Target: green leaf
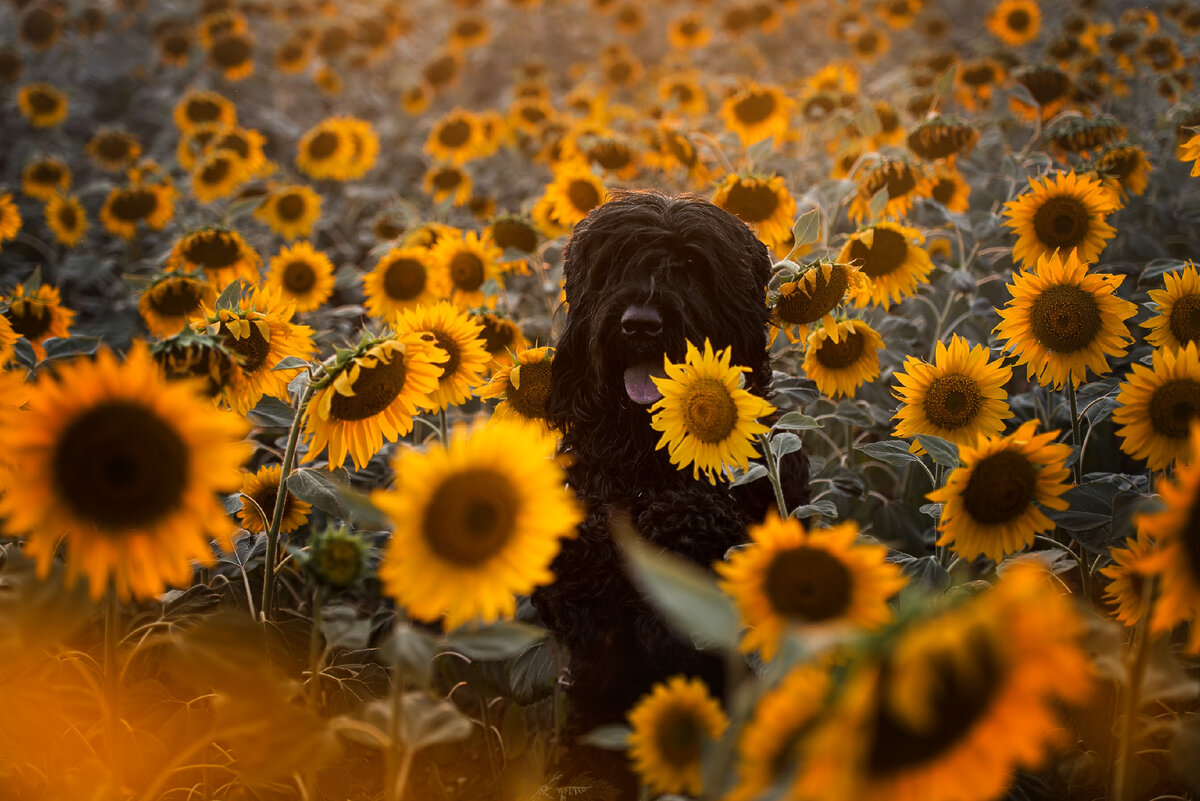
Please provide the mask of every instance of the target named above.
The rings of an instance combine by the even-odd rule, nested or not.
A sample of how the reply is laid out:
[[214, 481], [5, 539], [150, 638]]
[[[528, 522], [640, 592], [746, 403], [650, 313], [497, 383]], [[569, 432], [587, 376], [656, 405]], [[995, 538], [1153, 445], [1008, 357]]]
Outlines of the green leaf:
[[405, 622], [398, 622], [389, 636], [381, 646], [381, 653], [397, 670], [401, 679], [408, 683], [421, 687], [428, 687], [431, 679], [432, 662], [438, 651], [438, 638], [432, 633], [416, 628]]
[[595, 728], [582, 736], [579, 741], [580, 743], [607, 750], [624, 751], [628, 746], [628, 741], [632, 731], [629, 726], [622, 724], [610, 724]]
[[425, 692], [406, 692], [402, 699], [402, 717], [398, 726], [400, 738], [409, 749], [418, 750], [434, 745], [461, 741], [471, 735], [472, 723], [449, 701], [431, 698]]
[[868, 412], [858, 406], [855, 402], [848, 400], [842, 400], [836, 408], [834, 413], [836, 418], [843, 422], [865, 428], [870, 428], [875, 422]]
[[272, 396], [264, 396], [255, 407], [247, 413], [247, 419], [256, 426], [270, 428], [287, 428], [291, 426], [294, 416], [294, 411], [290, 405]]
[[473, 659], [492, 660], [501, 660], [513, 657], [545, 638], [547, 633], [543, 628], [517, 622], [500, 621], [483, 627], [472, 628], [462, 627], [450, 633], [447, 642], [447, 648], [465, 655]]
[[871, 458], [895, 466], [901, 466], [914, 461], [918, 461], [918, 457], [910, 451], [908, 443], [895, 439], [871, 443], [856, 447], [856, 450], [866, 454]]
[[215, 307], [218, 310], [237, 308], [240, 304], [242, 295], [242, 289], [243, 283], [241, 278], [235, 280], [226, 287], [218, 298]]
[[779, 430], [788, 430], [793, 431], [802, 430], [819, 429], [823, 427], [816, 419], [798, 412], [789, 412], [781, 417], [772, 427], [772, 431]]
[[798, 519], [805, 519], [816, 516], [827, 517], [825, 518], [836, 519], [838, 514], [836, 505], [831, 501], [824, 499], [812, 503], [795, 508], [791, 512], [791, 516]]
[[955, 468], [959, 466], [958, 449], [957, 445], [944, 439], [932, 435], [920, 434], [915, 436], [918, 442], [930, 455], [936, 464], [949, 468]]
[[98, 337], [69, 336], [61, 338], [51, 338], [45, 342], [46, 361], [62, 358], [69, 358], [81, 355], [90, 355], [96, 352], [102, 340]]
[[370, 635], [371, 623], [370, 618], [362, 618], [354, 607], [339, 603], [325, 605], [322, 611], [321, 629], [329, 646], [344, 648], [348, 650], [359, 650], [367, 647]]
[[1078, 511], [1072, 509], [1062, 510], [1054, 510], [1046, 509], [1044, 513], [1059, 527], [1071, 531], [1086, 531], [1108, 525], [1111, 521], [1111, 514], [1101, 514]]
[[282, 371], [308, 367], [310, 363], [306, 360], [295, 356], [287, 356], [279, 362], [276, 366], [272, 368], [272, 371]]
[[933, 92], [935, 97], [945, 97], [949, 95], [953, 88], [956, 76], [957, 68], [957, 64], [952, 64], [939, 76], [933, 87]]
[[771, 450], [777, 460], [788, 454], [802, 449], [803, 444], [799, 436], [793, 433], [787, 432], [775, 436], [771, 438]]
[[868, 215], [870, 219], [877, 219], [881, 217], [887, 205], [889, 199], [889, 195], [886, 185], [874, 194], [868, 204]]
[[297, 468], [287, 478], [288, 488], [295, 496], [333, 515], [365, 528], [380, 530], [387, 529], [390, 524], [386, 517], [374, 506], [364, 494], [354, 489], [344, 480], [339, 480], [338, 476], [346, 476], [345, 470], [328, 471], [324, 469]]
[[795, 239], [794, 248], [799, 248], [817, 242], [820, 237], [820, 208], [814, 208], [798, 217], [795, 221], [792, 229]]
[[873, 104], [869, 102], [863, 102], [855, 121], [856, 127], [864, 138], [869, 138], [874, 136], [881, 132], [882, 128], [881, 122]]
[[746, 154], [748, 161], [752, 164], [757, 164], [769, 156], [774, 148], [774, 142], [773, 137], [768, 137], [753, 144], [747, 149]]
[[749, 469], [740, 475], [732, 482], [731, 486], [738, 486], [750, 483], [764, 477], [768, 476], [768, 471], [766, 467], [759, 463], [752, 463]]

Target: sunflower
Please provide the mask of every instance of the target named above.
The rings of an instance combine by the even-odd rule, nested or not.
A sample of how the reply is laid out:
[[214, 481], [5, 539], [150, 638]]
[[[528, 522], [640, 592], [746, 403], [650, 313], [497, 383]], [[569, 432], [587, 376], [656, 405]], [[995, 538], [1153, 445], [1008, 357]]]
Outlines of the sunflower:
[[23, 221], [18, 208], [12, 199], [12, 193], [0, 193], [0, 245], [7, 241], [14, 240], [21, 229]]
[[1013, 258], [1025, 267], [1033, 265], [1044, 254], [1064, 251], [1077, 255], [1080, 260], [1089, 263], [1097, 260], [1107, 241], [1115, 235], [1115, 229], [1105, 221], [1104, 216], [1120, 207], [1118, 198], [1095, 177], [1071, 172], [1041, 179], [1031, 179], [1032, 190], [1005, 204], [1005, 225], [1017, 233], [1018, 239], [1013, 248]]
[[450, 299], [457, 305], [464, 307], [476, 307], [486, 305], [485, 284], [490, 281], [501, 282], [502, 276], [499, 265], [503, 254], [486, 235], [482, 237], [472, 231], [441, 238], [429, 253], [429, 259], [437, 270], [450, 279]]
[[763, 177], [735, 173], [726, 176], [716, 188], [711, 199], [714, 204], [737, 217], [752, 227], [759, 239], [773, 249], [787, 241], [792, 234], [791, 230], [797, 210], [796, 202], [786, 188], [783, 178], [779, 176]]
[[671, 73], [657, 83], [657, 92], [659, 100], [669, 109], [691, 117], [700, 117], [706, 115], [709, 107], [707, 94], [700, 80], [700, 74], [694, 70]]
[[819, 325], [831, 336], [835, 337], [839, 333], [832, 313], [847, 299], [867, 289], [868, 283], [856, 266], [835, 262], [822, 262], [813, 265], [794, 279], [783, 283], [769, 295], [771, 338], [772, 343], [779, 331], [783, 331], [790, 343], [806, 341], [812, 327]]
[[1178, 159], [1183, 162], [1193, 162], [1192, 169], [1190, 175], [1192, 177], [1200, 176], [1200, 133], [1196, 133], [1188, 139], [1180, 144], [1178, 152]]
[[909, 132], [905, 139], [907, 148], [919, 158], [928, 161], [952, 158], [969, 153], [979, 139], [979, 131], [975, 126], [964, 120], [939, 115], [923, 121]]
[[425, 193], [432, 196], [433, 203], [438, 204], [449, 200], [456, 207], [464, 206], [471, 197], [472, 189], [472, 182], [469, 175], [465, 170], [458, 166], [447, 164], [431, 166], [425, 173], [422, 179], [422, 188]]
[[436, 56], [425, 64], [421, 71], [421, 77], [427, 84], [433, 88], [435, 94], [444, 91], [459, 81], [464, 65], [463, 55], [449, 50]]
[[870, 281], [870, 290], [862, 295], [861, 305], [871, 304], [887, 308], [916, 292], [919, 285], [927, 281], [934, 266], [928, 254], [920, 245], [925, 237], [916, 229], [884, 221], [851, 235], [837, 256], [837, 261], [856, 266]]
[[1121, 356], [1132, 341], [1124, 321], [1133, 316], [1137, 310], [1134, 304], [1117, 297], [1115, 293], [1122, 280], [1121, 276], [1089, 272], [1086, 264], [1071, 251], [1064, 257], [1055, 254], [1039, 257], [1036, 272], [1017, 272], [1008, 288], [1013, 298], [999, 313], [1001, 321], [994, 330], [1004, 342], [1004, 349], [1017, 354], [1017, 364], [1027, 364], [1027, 378], [1036, 376], [1039, 383], [1060, 388], [1068, 379], [1076, 388], [1084, 380], [1088, 367], [1099, 376], [1108, 372], [1107, 356]]
[[55, 158], [45, 158], [29, 163], [22, 172], [22, 192], [27, 196], [47, 202], [56, 195], [66, 191], [71, 187], [72, 177], [70, 169], [62, 160]]
[[336, 123], [345, 133], [350, 143], [349, 155], [341, 171], [341, 180], [355, 180], [362, 177], [375, 165], [380, 147], [378, 136], [371, 122], [355, 117], [345, 116], [336, 119]]
[[743, 146], [746, 147], [772, 136], [777, 142], [785, 138], [789, 131], [795, 101], [786, 95], [780, 87], [750, 82], [724, 100], [720, 112], [720, 116], [726, 127], [737, 134]]
[[858, 223], [871, 215], [871, 200], [881, 191], [886, 190], [886, 204], [880, 213], [880, 217], [898, 219], [907, 215], [917, 197], [928, 197], [930, 190], [930, 182], [922, 169], [902, 158], [886, 158], [863, 170], [858, 179], [856, 191], [849, 208], [850, 217]]
[[250, 426], [232, 414], [217, 413], [197, 395], [195, 383], [170, 384], [163, 378], [144, 344], [137, 342], [121, 364], [106, 347], [93, 359], [75, 359], [40, 375], [20, 424], [0, 426], [0, 449], [22, 467], [8, 473], [0, 504], [9, 534], [25, 534], [25, 552], [37, 562], [38, 575], [45, 577], [63, 543], [68, 581], [87, 576], [92, 600], [98, 600], [111, 585], [119, 599], [153, 599], [169, 585], [185, 586], [193, 580], [193, 562], [207, 565], [215, 562], [209, 541], [214, 535], [224, 547], [232, 548], [231, 530], [216, 493], [235, 490], [240, 484], [239, 465], [251, 455], [251, 447], [242, 439]]
[[1117, 406], [1112, 415], [1113, 422], [1119, 426], [1116, 433], [1121, 439], [1120, 449], [1134, 458], [1145, 460], [1148, 469], [1154, 471], [1166, 470], [1178, 458], [1187, 454], [1190, 424], [1200, 415], [1200, 346], [1193, 341], [1177, 349], [1163, 348], [1153, 351], [1151, 368], [1136, 362], [1118, 389]]
[[100, 212], [100, 221], [108, 232], [131, 241], [137, 234], [139, 223], [152, 230], [162, 230], [174, 217], [174, 190], [163, 184], [139, 184], [123, 187], [114, 187], [108, 194]]
[[436, 161], [459, 166], [476, 157], [482, 144], [483, 133], [479, 118], [470, 111], [457, 107], [444, 115], [433, 124], [424, 146], [425, 152]]
[[449, 278], [443, 266], [434, 262], [429, 250], [421, 247], [402, 247], [390, 249], [379, 261], [373, 270], [363, 277], [366, 311], [373, 317], [390, 322], [404, 310], [434, 303], [449, 296], [451, 290]]
[[36, 51], [43, 52], [50, 49], [59, 39], [62, 33], [64, 17], [63, 10], [49, 3], [32, 5], [21, 16], [18, 29], [19, 40]]
[[1192, 342], [1200, 342], [1200, 276], [1194, 263], [1189, 260], [1183, 270], [1164, 274], [1165, 289], [1150, 290], [1148, 294], [1156, 306], [1157, 315], [1140, 324], [1149, 330], [1145, 339], [1154, 347], [1177, 350]]
[[731, 466], [747, 468], [749, 459], [758, 455], [753, 443], [756, 436], [769, 429], [757, 419], [773, 413], [773, 406], [740, 386], [742, 374], [750, 368], [730, 365], [732, 347], [714, 353], [711, 343], [706, 339], [703, 353], [688, 341], [685, 363], [675, 364], [664, 356], [665, 378], [651, 377], [661, 396], [648, 410], [652, 413], [651, 428], [663, 433], [655, 449], [667, 448], [671, 463], [681, 470], [690, 464], [693, 469], [693, 479], [698, 480], [702, 470], [711, 484], [716, 484], [718, 477], [729, 481]]
[[191, 176], [193, 194], [199, 203], [208, 203], [231, 195], [245, 182], [251, 178], [244, 162], [231, 150], [219, 149], [207, 152], [198, 159]]
[[627, 141], [608, 134], [588, 138], [589, 143], [583, 151], [583, 156], [589, 164], [601, 170], [604, 177], [611, 177], [627, 181], [631, 180], [637, 175], [640, 168], [640, 151]]
[[786, 634], [792, 630], [802, 635], [842, 628], [878, 629], [892, 619], [887, 600], [907, 584], [898, 565], [886, 561], [886, 546], [857, 542], [858, 524], [849, 522], [826, 528], [807, 531], [797, 518], [780, 519], [773, 511], [763, 524], [749, 527], [750, 545], [731, 554], [726, 562], [716, 563], [721, 588], [732, 598], [747, 629], [739, 646], [743, 652], [760, 651], [764, 660], [773, 660]]
[[202, 268], [208, 280], [220, 289], [239, 278], [246, 280], [250, 285], [258, 284], [261, 259], [238, 232], [214, 227], [207, 227], [186, 234], [176, 241], [167, 259], [166, 266], [169, 271], [193, 271]]
[[607, 189], [599, 177], [595, 175], [587, 164], [573, 161], [569, 161], [555, 167], [553, 180], [546, 186], [543, 196], [552, 220], [564, 229], [570, 229], [579, 222], [593, 209], [607, 201]]
[[[243, 527], [253, 533], [265, 531], [269, 528], [276, 504], [281, 481], [282, 467], [279, 463], [261, 466], [257, 471], [244, 473], [241, 488], [241, 506], [237, 513], [238, 519]], [[306, 523], [311, 512], [311, 505], [286, 490], [279, 533], [284, 534], [291, 533]]]
[[1114, 143], [1125, 138], [1128, 132], [1126, 127], [1115, 118], [1109, 115], [1102, 115], [1095, 117], [1085, 117], [1074, 115], [1063, 115], [1052, 124], [1047, 131], [1046, 136], [1056, 148], [1067, 153], [1085, 153]]
[[1155, 550], [1155, 546], [1144, 531], [1139, 531], [1136, 537], [1127, 538], [1124, 547], [1111, 547], [1109, 553], [1113, 563], [1098, 571], [1110, 580], [1105, 590], [1104, 599], [1114, 616], [1127, 627], [1135, 626], [1144, 614], [1149, 600], [1146, 594], [1146, 560]]
[[279, 46], [274, 55], [274, 65], [282, 73], [288, 75], [301, 74], [308, 65], [311, 55], [310, 48], [304, 40], [294, 36]]
[[657, 683], [627, 714], [632, 731], [629, 737], [629, 754], [636, 772], [653, 793], [684, 793], [695, 796], [703, 792], [702, 757], [705, 743], [717, 740], [728, 726], [728, 720], [702, 679], [674, 676], [665, 683]]
[[255, 211], [255, 217], [267, 224], [276, 234], [288, 240], [311, 236], [313, 228], [320, 216], [322, 196], [306, 185], [280, 185], [272, 188]]
[[1041, 20], [1041, 12], [1036, 0], [1001, 0], [987, 16], [986, 25], [990, 32], [1009, 46], [1016, 47], [1032, 42], [1037, 38]]
[[198, 272], [176, 272], [163, 272], [155, 278], [139, 297], [138, 305], [139, 311], [149, 330], [155, 337], [168, 337], [180, 332], [192, 318], [200, 315], [204, 306], [213, 307], [217, 299], [217, 289]]
[[435, 93], [433, 87], [424, 81], [420, 81], [407, 88], [401, 93], [400, 104], [403, 110], [411, 116], [418, 116], [428, 109], [432, 102], [432, 98]]
[[[5, 374], [4, 369], [13, 359], [15, 354], [14, 346], [21, 336], [13, 327], [7, 316], [0, 314], [0, 374]], [[12, 404], [13, 408], [18, 408], [25, 403], [26, 397], [21, 397], [17, 402]], [[6, 398], [2, 403], [8, 403], [14, 399]]]
[[434, 360], [441, 370], [436, 388], [430, 392], [431, 410], [440, 411], [461, 404], [471, 397], [473, 389], [482, 383], [489, 359], [484, 343], [479, 337], [483, 328], [465, 312], [445, 301], [432, 305], [423, 305], [401, 312], [395, 322], [398, 335], [411, 333], [432, 335], [435, 344], [445, 355]]
[[34, 127], [41, 128], [53, 127], [59, 124], [68, 116], [68, 100], [65, 94], [48, 83], [40, 82], [23, 86], [19, 91], [17, 99], [20, 112], [25, 116]]
[[85, 211], [78, 198], [72, 195], [55, 194], [45, 205], [45, 214], [48, 225], [57, 240], [67, 247], [75, 247], [82, 239], [88, 227], [88, 223]]
[[689, 11], [671, 20], [668, 24], [667, 31], [668, 41], [671, 47], [680, 50], [698, 49], [706, 45], [712, 38], [712, 30], [704, 24], [704, 14], [699, 11]]
[[302, 368], [277, 369], [281, 361], [290, 356], [308, 361], [316, 353], [312, 341], [312, 328], [289, 322], [294, 314], [294, 303], [273, 290], [257, 287], [234, 307], [215, 310], [206, 309], [203, 317], [191, 322], [193, 330], [219, 336], [224, 347], [236, 354], [240, 371], [231, 384], [223, 389], [222, 402], [242, 415], [255, 406], [263, 396], [268, 396], [287, 401], [289, 396], [288, 384]]
[[971, 188], [956, 168], [952, 166], [944, 166], [937, 168], [929, 175], [930, 185], [928, 192], [929, 198], [941, 204], [949, 211], [962, 214], [968, 211]]
[[554, 352], [553, 347], [541, 347], [521, 350], [514, 346], [511, 354], [506, 352], [508, 365], [498, 368], [487, 385], [478, 390], [479, 397], [500, 400], [494, 411], [495, 419], [514, 419], [525, 422], [537, 422], [548, 427], [546, 405], [550, 390]]
[[251, 176], [260, 176], [268, 174], [275, 169], [275, 165], [268, 161], [264, 152], [265, 138], [258, 130], [234, 126], [216, 126], [211, 138], [202, 145], [204, 152], [219, 150], [232, 151], [240, 161], [245, 172]]
[[1153, 169], [1147, 153], [1143, 148], [1123, 143], [1116, 143], [1101, 150], [1096, 157], [1084, 165], [1109, 190], [1116, 193], [1123, 199], [1131, 195], [1142, 195], [1146, 190], [1149, 174]]
[[1030, 560], [1015, 563], [991, 588], [916, 619], [882, 639], [873, 654], [854, 659], [834, 703], [804, 744], [793, 796], [831, 801], [986, 801], [1004, 795], [1018, 766], [1039, 767], [1062, 734], [1058, 702], [1083, 703], [1090, 695], [1094, 675], [1091, 661], [1081, 645], [1086, 625], [1068, 597], [1061, 594], [1044, 567]]
[[214, 123], [231, 127], [237, 124], [237, 114], [233, 103], [220, 94], [210, 91], [193, 90], [188, 92], [174, 107], [173, 118], [176, 125], [184, 135], [200, 125]]
[[198, 333], [187, 327], [178, 333], [163, 339], [151, 345], [151, 353], [167, 381], [189, 381], [198, 385], [200, 393], [211, 401], [219, 401], [225, 391], [241, 380], [241, 369], [238, 364], [238, 355], [225, 346], [222, 337], [205, 333]]
[[870, 325], [860, 320], [844, 320], [836, 323], [836, 331], [829, 333], [824, 328], [814, 329], [809, 335], [803, 365], [806, 375], [814, 381], [821, 392], [832, 399], [844, 395], [852, 397], [863, 383], [872, 381], [880, 375], [878, 351], [883, 348], [882, 338]]
[[501, 266], [505, 271], [519, 272], [523, 274], [527, 271], [529, 262], [537, 250], [540, 238], [538, 230], [531, 219], [523, 216], [507, 214], [493, 218], [485, 228], [485, 233], [504, 254], [506, 258], [511, 258], [510, 254], [520, 254], [521, 257], [503, 262]]
[[485, 310], [474, 310], [471, 315], [483, 328], [479, 335], [493, 363], [501, 367], [511, 366], [515, 363], [513, 355], [528, 348], [528, 343], [520, 325], [510, 318]]
[[113, 128], [104, 128], [95, 134], [86, 146], [86, 152], [96, 165], [107, 171], [118, 172], [135, 163], [142, 154], [142, 146], [134, 135], [126, 131]]
[[225, 80], [233, 82], [243, 80], [254, 73], [254, 38], [247, 33], [231, 33], [222, 36], [215, 41], [208, 53], [209, 64], [221, 71]]
[[1049, 120], [1065, 108], [1071, 97], [1072, 87], [1071, 77], [1065, 72], [1046, 63], [1019, 69], [1013, 78], [1027, 89], [1036, 104], [1032, 107], [1016, 96], [1010, 97], [1010, 109], [1019, 116], [1032, 121], [1039, 118], [1043, 121]]
[[185, 67], [188, 63], [194, 42], [191, 29], [183, 24], [173, 24], [157, 31], [155, 40], [160, 60], [164, 66], [173, 67]]
[[31, 291], [21, 284], [15, 287], [12, 293], [1, 299], [9, 305], [4, 314], [14, 331], [28, 341], [38, 359], [45, 359], [46, 353], [43, 343], [48, 339], [70, 337], [69, 330], [76, 312], [62, 305], [59, 289], [42, 283]]
[[220, 38], [228, 35], [246, 33], [249, 29], [249, 22], [246, 16], [229, 8], [220, 10], [205, 14], [200, 20], [197, 26], [197, 33], [200, 43], [204, 49], [209, 50], [215, 47]]
[[278, 292], [284, 299], [295, 303], [296, 312], [311, 312], [329, 300], [334, 288], [334, 265], [324, 253], [316, 249], [308, 242], [298, 242], [290, 246], [284, 246], [277, 255], [272, 258], [264, 282], [264, 287]]
[[327, 118], [311, 128], [302, 136], [297, 145], [298, 152], [295, 161], [297, 168], [314, 179], [346, 180], [350, 163], [355, 151], [355, 146], [349, 131], [339, 124], [336, 118]]
[[[893, 391], [902, 404], [894, 416], [896, 422], [894, 436], [901, 438], [914, 437], [919, 434], [933, 435], [960, 445], [973, 447], [982, 440], [998, 436], [1004, 429], [1004, 420], [1012, 416], [1003, 387], [1011, 377], [1012, 368], [1003, 366], [1002, 360], [988, 361], [989, 349], [982, 344], [971, 347], [965, 339], [954, 334], [948, 347], [944, 342], [937, 342], [933, 366], [914, 356], [906, 357], [903, 370], [895, 376], [901, 386]], [[919, 443], [913, 442], [913, 453], [922, 452]]]

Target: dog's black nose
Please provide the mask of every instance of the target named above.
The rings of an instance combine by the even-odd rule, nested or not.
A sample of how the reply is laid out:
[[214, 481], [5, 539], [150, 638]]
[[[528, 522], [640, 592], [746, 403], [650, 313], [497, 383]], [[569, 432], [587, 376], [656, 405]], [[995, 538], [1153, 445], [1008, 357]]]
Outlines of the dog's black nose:
[[621, 319], [622, 332], [627, 335], [635, 335], [654, 336], [661, 333], [663, 324], [662, 317], [655, 308], [643, 306], [628, 306], [624, 312]]

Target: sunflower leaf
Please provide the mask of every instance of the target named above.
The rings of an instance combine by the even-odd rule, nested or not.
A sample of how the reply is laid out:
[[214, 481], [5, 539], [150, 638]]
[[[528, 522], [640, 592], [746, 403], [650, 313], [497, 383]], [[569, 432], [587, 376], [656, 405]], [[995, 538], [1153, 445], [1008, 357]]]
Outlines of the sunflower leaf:
[[294, 412], [291, 406], [284, 402], [271, 396], [264, 396], [255, 407], [247, 413], [246, 417], [250, 422], [259, 427], [266, 427], [287, 428], [291, 426], [294, 416]]
[[799, 436], [793, 433], [785, 432], [771, 438], [771, 451], [777, 460], [788, 454], [799, 450], [804, 446]]
[[889, 194], [886, 186], [884, 186], [873, 195], [868, 204], [868, 216], [872, 219], [877, 219], [881, 217], [887, 205], [889, 198]]
[[919, 458], [909, 450], [909, 445], [905, 442], [895, 439], [871, 443], [856, 447], [856, 450], [866, 454], [873, 459], [898, 467], [917, 460]]
[[747, 160], [752, 164], [757, 164], [770, 155], [774, 148], [774, 139], [770, 136], [751, 145], [746, 152]]
[[432, 698], [424, 692], [406, 692], [402, 699], [402, 714], [399, 724], [400, 738], [409, 749], [418, 750], [438, 744], [457, 742], [470, 736], [473, 724], [451, 702]]
[[795, 239], [794, 248], [799, 248], [817, 242], [820, 237], [820, 208], [815, 208], [797, 217], [792, 229]]
[[437, 653], [438, 645], [436, 636], [404, 622], [398, 622], [392, 632], [380, 647], [381, 653], [397, 670], [401, 679], [408, 683], [423, 687], [429, 686], [431, 678], [432, 662]]
[[750, 465], [749, 469], [742, 473], [732, 482], [731, 486], [738, 486], [750, 483], [768, 475], [768, 469], [762, 464], [754, 463]]
[[953, 64], [942, 73], [934, 84], [933, 91], [935, 97], [945, 97], [949, 95], [953, 87], [956, 76], [957, 68], [957, 64]]
[[819, 516], [832, 519], [836, 519], [838, 515], [838, 511], [836, 505], [831, 501], [824, 499], [805, 505], [796, 508], [791, 511], [791, 516], [798, 519], [805, 519], [816, 516]]
[[239, 278], [230, 283], [222, 292], [218, 298], [215, 305], [216, 311], [237, 308], [240, 304], [242, 296], [242, 279]]
[[1060, 511], [1047, 509], [1045, 514], [1059, 527], [1071, 531], [1086, 531], [1108, 525], [1111, 521], [1111, 515], [1078, 511], [1070, 509]]
[[297, 369], [309, 366], [309, 361], [295, 356], [287, 356], [280, 361], [271, 371], [280, 371]]
[[873, 137], [882, 131], [882, 125], [874, 106], [871, 102], [863, 103], [855, 120], [855, 124], [861, 135], [865, 138]]
[[949, 468], [955, 468], [959, 466], [958, 447], [953, 443], [933, 435], [919, 434], [915, 436], [919, 443], [930, 455], [936, 464]]
[[772, 427], [772, 430], [785, 431], [796, 431], [822, 428], [822, 424], [810, 416], [797, 412], [789, 412], [781, 417]]
[[595, 728], [583, 735], [580, 739], [580, 743], [607, 750], [624, 751], [628, 746], [628, 741], [633, 731], [625, 724], [610, 724]]
[[488, 660], [503, 660], [516, 656], [529, 647], [545, 638], [547, 633], [544, 629], [523, 623], [501, 621], [486, 626], [473, 628], [462, 627], [450, 633], [446, 644], [448, 649], [461, 653], [473, 659]]

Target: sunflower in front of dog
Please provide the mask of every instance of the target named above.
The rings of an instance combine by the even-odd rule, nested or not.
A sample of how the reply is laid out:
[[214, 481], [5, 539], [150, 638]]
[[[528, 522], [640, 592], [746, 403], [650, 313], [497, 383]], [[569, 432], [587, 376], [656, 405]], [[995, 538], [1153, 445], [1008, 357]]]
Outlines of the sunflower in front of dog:
[[649, 408], [652, 413], [651, 428], [664, 433], [655, 449], [667, 447], [671, 463], [682, 469], [691, 463], [695, 480], [703, 470], [711, 484], [715, 484], [718, 476], [729, 478], [729, 466], [748, 467], [748, 460], [757, 455], [753, 442], [756, 436], [769, 430], [757, 420], [775, 411], [773, 406], [741, 387], [741, 375], [750, 368], [730, 365], [731, 348], [714, 353], [711, 343], [706, 338], [703, 355], [693, 343], [688, 342], [685, 363], [675, 364], [664, 358], [665, 378], [652, 377], [662, 397]]

